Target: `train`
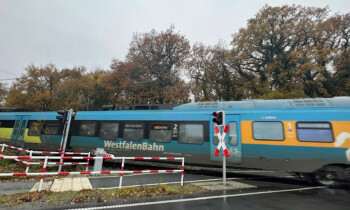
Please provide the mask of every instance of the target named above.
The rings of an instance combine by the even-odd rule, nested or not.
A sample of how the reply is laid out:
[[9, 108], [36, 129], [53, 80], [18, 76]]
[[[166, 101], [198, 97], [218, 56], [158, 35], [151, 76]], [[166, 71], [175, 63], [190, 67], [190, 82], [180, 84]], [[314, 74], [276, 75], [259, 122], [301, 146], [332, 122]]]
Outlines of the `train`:
[[[118, 156], [148, 156], [185, 157], [186, 163], [194, 164], [222, 165], [222, 156], [214, 155], [219, 142], [214, 123], [212, 113], [221, 110], [225, 111], [225, 124], [229, 126], [226, 137], [226, 146], [230, 156], [226, 157], [226, 164], [231, 167], [267, 170], [286, 171], [299, 175], [317, 184], [330, 185], [340, 182], [350, 182], [350, 97], [264, 100], [263, 99], [236, 101], [196, 102], [172, 106], [150, 105], [114, 108], [110, 110], [92, 111], [77, 111], [71, 126], [71, 133], [67, 146], [70, 150], [78, 152], [88, 152], [102, 147], [109, 153]], [[0, 142], [12, 145], [22, 142], [25, 148], [48, 150], [57, 150], [61, 145], [63, 127], [57, 119], [57, 112], [31, 112], [11, 110], [0, 111]]]

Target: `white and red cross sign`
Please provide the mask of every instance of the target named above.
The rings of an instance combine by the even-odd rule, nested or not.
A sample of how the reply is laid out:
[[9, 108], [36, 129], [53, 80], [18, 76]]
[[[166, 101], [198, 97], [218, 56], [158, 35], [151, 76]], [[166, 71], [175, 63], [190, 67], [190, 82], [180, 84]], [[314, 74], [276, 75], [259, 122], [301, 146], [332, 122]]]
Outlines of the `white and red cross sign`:
[[224, 131], [222, 135], [220, 132], [218, 126], [215, 126], [215, 131], [217, 134], [219, 141], [219, 143], [215, 151], [214, 155], [217, 156], [218, 156], [221, 148], [222, 146], [224, 153], [224, 155], [227, 157], [231, 156], [230, 155], [225, 144], [225, 138], [227, 133], [229, 129], [229, 127], [227, 124], [224, 129]]

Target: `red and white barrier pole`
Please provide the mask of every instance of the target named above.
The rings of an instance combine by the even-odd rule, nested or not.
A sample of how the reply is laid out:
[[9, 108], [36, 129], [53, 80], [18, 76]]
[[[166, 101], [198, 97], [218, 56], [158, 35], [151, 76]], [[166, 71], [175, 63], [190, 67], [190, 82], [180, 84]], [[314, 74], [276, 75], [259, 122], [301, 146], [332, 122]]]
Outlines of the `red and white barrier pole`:
[[[18, 161], [22, 163], [31, 164], [39, 164], [44, 165], [41, 173], [28, 173], [26, 170], [26, 173], [0, 173], [0, 177], [3, 176], [36, 176], [41, 175], [38, 192], [41, 192], [42, 186], [44, 180], [44, 176], [51, 175], [68, 175], [91, 174], [120, 174], [119, 189], [122, 189], [123, 175], [126, 173], [130, 174], [147, 173], [177, 173], [181, 172], [181, 186], [183, 186], [184, 179], [185, 157], [113, 157], [115, 156], [107, 157], [74, 157], [70, 156], [60, 157], [38, 156], [34, 156], [33, 157], [31, 153], [30, 156], [8, 156], [0, 155], [0, 159], [10, 159]], [[91, 171], [75, 172], [46, 172], [46, 168], [48, 164], [63, 165], [69, 165], [85, 164], [87, 163], [72, 162], [70, 163], [50, 162], [47, 161], [51, 159], [55, 159], [53, 160], [61, 159], [63, 160], [68, 159], [72, 160], [73, 159], [85, 160], [89, 161], [90, 159], [117, 160], [122, 160], [121, 171], [95, 171], [89, 172]], [[181, 166], [181, 170], [140, 170], [126, 171], [124, 170], [125, 164], [125, 160], [182, 160]], [[30, 159], [45, 159], [44, 163], [40, 162], [34, 162], [30, 163]], [[28, 159], [28, 162], [22, 160], [24, 159]]]
[[123, 174], [124, 168], [125, 158], [124, 156], [122, 160], [121, 171], [120, 176], [119, 189], [121, 189], [122, 185]]
[[[26, 172], [27, 173], [28, 173], [30, 164], [31, 158], [29, 158], [27, 163]], [[32, 155], [33, 151], [30, 151], [30, 157], [32, 157]]]
[[[84, 162], [66, 162], [62, 163], [58, 162], [48, 162], [47, 165], [86, 165], [86, 163]], [[26, 164], [33, 165], [44, 165], [44, 162], [29, 162], [18, 159], [12, 159], [15, 161]], [[28, 173], [27, 171], [26, 173]]]
[[4, 149], [6, 144], [2, 144], [2, 149], [0, 153], [1, 154], [3, 154]]
[[[181, 170], [137, 170], [125, 171], [127, 170], [122, 171], [118, 170], [120, 171], [92, 171], [84, 172], [86, 171], [78, 172], [45, 172], [44, 176], [55, 175], [79, 175], [98, 174], [119, 174], [123, 172], [123, 174], [131, 174], [150, 173], [179, 173], [183, 171]], [[0, 177], [11, 176], [41, 176], [44, 174], [41, 172], [31, 172], [29, 173], [0, 173]]]
[[[36, 176], [41, 175], [38, 192], [41, 192], [43, 183], [44, 176], [51, 175], [80, 175], [85, 174], [83, 175], [92, 174], [120, 174], [119, 190], [122, 188], [123, 175], [126, 174], [152, 173], [181, 173], [181, 186], [183, 186], [184, 180], [184, 157], [124, 157], [113, 157], [115, 156], [109, 157], [72, 157], [68, 156], [64, 157], [35, 156], [6, 156], [0, 155], [0, 159], [11, 159], [16, 160], [22, 163], [33, 164], [43, 164], [43, 168], [41, 174], [40, 172], [36, 173], [0, 173], [0, 177], [3, 176]], [[49, 159], [84, 159], [88, 160], [93, 159], [122, 159], [121, 167], [121, 171], [95, 171], [89, 172], [91, 171], [75, 172], [46, 172], [47, 165], [52, 164], [60, 165], [71, 164], [86, 164], [84, 163], [74, 162], [70, 163], [48, 162]], [[182, 160], [181, 170], [140, 170], [124, 171], [125, 163], [126, 159], [133, 160]], [[29, 162], [31, 158], [32, 159], [45, 159], [44, 163], [40, 162], [34, 162], [30, 163], [22, 160], [23, 159], [28, 159]]]
[[43, 181], [46, 170], [48, 160], [48, 156], [46, 156], [44, 164], [42, 171], [42, 173], [39, 186], [38, 192], [40, 192], [42, 188]]
[[182, 160], [182, 166], [181, 167], [182, 171], [181, 182], [181, 186], [183, 186], [184, 176], [184, 157]]
[[118, 160], [123, 160], [121, 159], [130, 160], [181, 160], [184, 158], [182, 157], [81, 157], [67, 156], [61, 157], [57, 156], [31, 156], [33, 157], [27, 156], [8, 156], [0, 155], [0, 159], [30, 159], [28, 158], [35, 159], [44, 159], [47, 157], [48, 157], [49, 160], [57, 160], [62, 159], [67, 160], [65, 159], [76, 160], [88, 160], [99, 159]]
[[[86, 171], [85, 169], [86, 173], [88, 171], [89, 163], [90, 159], [88, 159], [86, 165]], [[90, 151], [88, 154], [88, 157], [90, 157]]]
[[65, 155], [88, 155], [89, 153], [72, 152], [64, 152], [62, 149], [61, 152], [44, 151], [40, 151], [28, 150], [22, 148], [16, 147], [10, 145], [2, 144], [3, 148], [2, 151], [2, 153], [5, 147], [16, 150], [18, 150], [28, 153], [32, 152], [32, 154], [47, 154], [58, 155], [56, 154], [60, 155], [64, 154]]

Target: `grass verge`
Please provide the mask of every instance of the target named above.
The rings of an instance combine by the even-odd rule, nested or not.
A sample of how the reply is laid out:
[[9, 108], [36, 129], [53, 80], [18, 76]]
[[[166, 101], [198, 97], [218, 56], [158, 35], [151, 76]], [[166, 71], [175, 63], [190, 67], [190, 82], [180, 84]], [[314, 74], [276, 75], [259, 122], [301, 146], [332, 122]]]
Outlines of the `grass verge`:
[[186, 195], [208, 191], [203, 188], [195, 186], [190, 184], [182, 186], [169, 186], [160, 184], [160, 185], [152, 187], [138, 187], [118, 189], [114, 189], [102, 190], [98, 189], [88, 190], [75, 191], [63, 192], [53, 192], [49, 191], [35, 192], [21, 193], [9, 195], [4, 195], [0, 196], [0, 206], [4, 207], [8, 207], [23, 204], [31, 204], [31, 206], [42, 206], [40, 207], [49, 206], [56, 206], [80, 203], [92, 203], [105, 202], [129, 199], [142, 198], [149, 198], [158, 196], [173, 195]]

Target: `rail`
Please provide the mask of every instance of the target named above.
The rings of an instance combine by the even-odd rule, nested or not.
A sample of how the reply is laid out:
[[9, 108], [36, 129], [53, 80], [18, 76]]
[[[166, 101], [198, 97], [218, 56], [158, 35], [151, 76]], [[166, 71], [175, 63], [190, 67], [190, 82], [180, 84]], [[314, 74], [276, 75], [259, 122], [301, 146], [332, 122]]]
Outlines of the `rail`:
[[[41, 176], [38, 191], [40, 192], [42, 188], [43, 181], [45, 176], [50, 175], [82, 175], [103, 174], [120, 174], [119, 189], [123, 188], [122, 187], [123, 174], [155, 173], [177, 173], [181, 172], [181, 186], [183, 186], [184, 172], [184, 157], [114, 157], [113, 155], [109, 156], [101, 157], [82, 157], [66, 156], [62, 157], [56, 156], [57, 157], [41, 156], [12, 156], [0, 155], [0, 159], [9, 159], [13, 160], [15, 159], [19, 160], [28, 159], [26, 160], [34, 159], [45, 160], [43, 165], [42, 172], [24, 173], [0, 173], [0, 176], [4, 177], [5, 176]], [[48, 164], [48, 160], [98, 160], [96, 159], [109, 160], [122, 160], [121, 166], [121, 170], [111, 171], [94, 171], [72, 172], [46, 172], [46, 168]], [[124, 170], [125, 160], [181, 160], [182, 166], [181, 164], [181, 169], [177, 170], [170, 169], [168, 170]]]

